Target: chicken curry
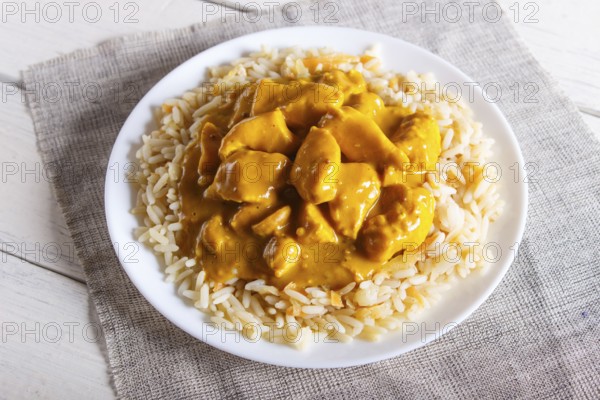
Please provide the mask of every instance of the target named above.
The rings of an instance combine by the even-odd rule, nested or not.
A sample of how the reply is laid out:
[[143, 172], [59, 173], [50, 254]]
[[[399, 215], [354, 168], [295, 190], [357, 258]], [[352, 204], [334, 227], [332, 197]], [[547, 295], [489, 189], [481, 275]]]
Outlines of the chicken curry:
[[368, 90], [364, 77], [356, 70], [345, 72], [334, 69], [307, 79], [263, 79], [230, 92], [222, 103], [204, 116], [196, 139], [186, 146], [182, 178], [179, 185], [183, 229], [178, 240], [181, 254], [193, 257], [212, 279], [223, 282], [235, 277], [247, 280], [262, 279], [280, 288], [292, 282], [299, 288], [323, 284], [335, 290], [353, 281], [361, 281], [382, 270], [389, 259], [410, 247], [414, 248], [424, 241], [432, 226], [435, 204], [433, 196], [422, 186], [424, 174], [434, 169], [441, 150], [440, 132], [436, 120], [422, 112], [412, 113], [399, 106], [386, 106], [381, 98]]

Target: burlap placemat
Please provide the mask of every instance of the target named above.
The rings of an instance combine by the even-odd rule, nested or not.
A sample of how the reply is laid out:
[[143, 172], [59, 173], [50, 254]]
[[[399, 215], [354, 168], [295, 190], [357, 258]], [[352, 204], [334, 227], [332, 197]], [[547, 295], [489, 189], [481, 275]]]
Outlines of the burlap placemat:
[[[24, 81], [42, 159], [55, 170], [54, 187], [74, 241], [106, 338], [110, 365], [118, 395], [125, 398], [543, 398], [598, 397], [599, 356], [598, 327], [600, 277], [598, 255], [600, 212], [600, 146], [573, 106], [516, 37], [506, 14], [496, 22], [493, 5], [485, 9], [483, 2], [470, 13], [466, 5], [458, 21], [445, 2], [437, 2], [439, 23], [434, 15], [424, 15], [424, 7], [435, 10], [436, 2], [412, 3], [418, 11], [393, 1], [346, 1], [337, 3], [336, 24], [382, 32], [422, 46], [452, 62], [482, 85], [494, 81], [508, 94], [515, 82], [537, 84], [535, 103], [504, 95], [499, 104], [517, 135], [526, 160], [538, 167], [530, 188], [528, 229], [517, 260], [493, 295], [462, 325], [443, 338], [404, 356], [362, 367], [333, 370], [306, 370], [281, 368], [248, 361], [214, 349], [180, 331], [155, 311], [128, 281], [115, 256], [104, 220], [103, 185], [110, 149], [123, 122], [139, 98], [172, 68], [199, 52], [222, 41], [254, 31], [281, 26], [315, 23], [311, 2], [298, 2], [304, 14], [297, 23], [295, 10], [288, 7], [285, 19], [280, 7], [274, 9], [272, 23], [268, 17], [235, 20], [235, 16], [183, 29], [124, 37], [32, 67], [24, 72]], [[43, 88], [75, 88], [67, 95], [47, 97], [34, 90], [36, 84]]]

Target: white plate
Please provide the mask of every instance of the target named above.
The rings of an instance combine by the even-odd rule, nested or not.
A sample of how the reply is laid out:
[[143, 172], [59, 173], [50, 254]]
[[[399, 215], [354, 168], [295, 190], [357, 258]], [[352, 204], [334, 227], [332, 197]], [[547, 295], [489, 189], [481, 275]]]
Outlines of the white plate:
[[[422, 346], [443, 334], [462, 321], [481, 305], [499, 283], [514, 259], [514, 244], [520, 241], [524, 230], [527, 207], [527, 186], [524, 182], [523, 159], [514, 134], [496, 105], [484, 99], [481, 90], [477, 89], [471, 105], [475, 112], [475, 120], [483, 122], [485, 134], [495, 139], [494, 160], [502, 166], [501, 195], [507, 202], [503, 217], [490, 228], [490, 240], [499, 244], [503, 255], [484, 273], [472, 274], [444, 295], [444, 299], [422, 315], [418, 323], [406, 325], [404, 331], [389, 333], [383, 340], [374, 343], [358, 340], [348, 344], [316, 342], [303, 352], [263, 340], [253, 343], [231, 333], [224, 336], [210, 324], [207, 316], [186, 303], [176, 295], [174, 284], [165, 282], [157, 257], [145, 246], [137, 246], [132, 232], [139, 224], [138, 219], [129, 213], [134, 204], [137, 187], [124, 179], [128, 163], [135, 162], [134, 153], [141, 143], [141, 135], [148, 132], [153, 121], [152, 110], [168, 98], [178, 97], [188, 89], [199, 86], [206, 78], [208, 67], [227, 63], [249, 52], [258, 50], [261, 44], [282, 48], [296, 45], [304, 47], [331, 47], [341, 52], [358, 54], [375, 44], [380, 44], [385, 69], [399, 71], [433, 72], [441, 83], [474, 81], [449, 63], [423, 49], [395, 38], [370, 32], [344, 28], [320, 27], [297, 27], [255, 33], [220, 44], [197, 55], [176, 68], [151, 89], [137, 105], [121, 129], [111, 154], [105, 187], [105, 208], [109, 231], [124, 270], [141, 293], [160, 313], [189, 334], [221, 350], [249, 359], [282, 366], [313, 368], [340, 367], [360, 365], [390, 358]], [[515, 180], [515, 164], [520, 178]]]

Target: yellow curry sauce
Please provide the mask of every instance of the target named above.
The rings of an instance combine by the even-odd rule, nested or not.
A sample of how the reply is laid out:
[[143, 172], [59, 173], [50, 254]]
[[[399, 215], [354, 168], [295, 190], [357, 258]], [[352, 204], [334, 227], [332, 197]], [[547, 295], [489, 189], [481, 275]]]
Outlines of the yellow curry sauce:
[[182, 255], [194, 257], [210, 278], [222, 282], [237, 277], [247, 280], [262, 279], [281, 288], [293, 281], [298, 288], [315, 285], [325, 285], [335, 289], [354, 281], [363, 281], [384, 268], [387, 261], [410, 246], [414, 248], [424, 241], [433, 223], [434, 198], [422, 185], [424, 173], [434, 169], [440, 153], [440, 134], [436, 121], [421, 112], [413, 114], [400, 106], [385, 106], [381, 98], [368, 90], [363, 75], [356, 71], [331, 70], [308, 79], [290, 80], [264, 79], [229, 93], [225, 102], [204, 116], [197, 138], [185, 149], [183, 176], [179, 185], [183, 228], [177, 239]]

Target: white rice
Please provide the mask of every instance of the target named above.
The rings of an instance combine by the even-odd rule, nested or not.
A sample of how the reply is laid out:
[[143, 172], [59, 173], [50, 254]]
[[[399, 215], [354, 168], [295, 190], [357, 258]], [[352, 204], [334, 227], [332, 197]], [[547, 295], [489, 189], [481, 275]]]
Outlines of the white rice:
[[[470, 242], [485, 243], [490, 224], [500, 216], [504, 204], [497, 193], [497, 185], [479, 177], [473, 182], [468, 181], [456, 164], [476, 162], [482, 165], [490, 158], [493, 141], [483, 135], [482, 124], [473, 121], [471, 111], [465, 103], [445, 101], [440, 93], [435, 96], [419, 92], [408, 94], [401, 90], [401, 82], [412, 82], [418, 87], [435, 88], [435, 78], [430, 74], [418, 74], [412, 71], [403, 76], [393, 72], [379, 70], [379, 59], [373, 59], [364, 64], [359, 62], [344, 64], [342, 69], [356, 68], [365, 76], [370, 90], [380, 95], [387, 105], [402, 104], [413, 111], [422, 110], [433, 116], [438, 122], [442, 139], [442, 154], [440, 158], [438, 174], [429, 176], [425, 185], [434, 195], [436, 202], [434, 225], [422, 251], [390, 261], [400, 268], [391, 274], [378, 273], [370, 280], [349, 284], [336, 292], [322, 286], [300, 290], [290, 285], [281, 291], [261, 280], [249, 282], [233, 280], [223, 284], [209, 280], [195, 260], [177, 255], [176, 233], [182, 230], [179, 212], [180, 206], [177, 185], [182, 173], [184, 147], [198, 134], [202, 116], [221, 104], [221, 96], [204, 87], [190, 90], [179, 99], [167, 100], [156, 114], [158, 129], [143, 137], [143, 146], [135, 153], [141, 167], [136, 175], [140, 186], [134, 213], [142, 216], [143, 225], [135, 231], [139, 241], [148, 244], [165, 264], [166, 279], [176, 283], [179, 295], [192, 301], [194, 307], [211, 315], [211, 320], [223, 328], [241, 330], [245, 335], [257, 331], [265, 339], [304, 348], [311, 342], [311, 331], [326, 331], [337, 341], [348, 342], [357, 337], [369, 340], [379, 340], [386, 332], [400, 328], [401, 322], [413, 319], [418, 312], [434, 304], [440, 297], [440, 292], [456, 279], [486, 266], [480, 245], [473, 250], [474, 258], [468, 260], [468, 254], [448, 253], [457, 256], [450, 260], [439, 258], [445, 245]], [[265, 49], [234, 61], [231, 65], [212, 68], [209, 81], [221, 90], [267, 77], [304, 77], [310, 74], [302, 62], [303, 57], [333, 54], [333, 49]], [[287, 332], [291, 327], [297, 327], [295, 335]]]

